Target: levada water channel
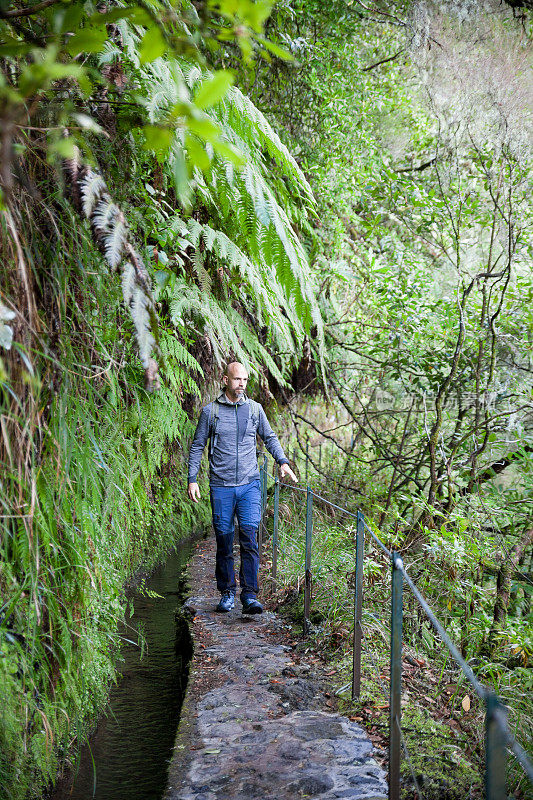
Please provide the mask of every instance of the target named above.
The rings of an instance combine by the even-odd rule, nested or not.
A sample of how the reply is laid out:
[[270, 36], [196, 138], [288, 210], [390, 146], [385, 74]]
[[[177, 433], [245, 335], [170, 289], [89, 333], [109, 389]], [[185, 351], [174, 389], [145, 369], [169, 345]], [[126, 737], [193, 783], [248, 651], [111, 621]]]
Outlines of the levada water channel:
[[[192, 548], [192, 541], [171, 554], [165, 564], [158, 568], [146, 582], [144, 590], [133, 593], [134, 613], [124, 634], [118, 669], [122, 677], [111, 691], [108, 706], [89, 742], [82, 748], [78, 767], [51, 793], [50, 800], [145, 800], [160, 800], [166, 787], [167, 770], [173, 747], [187, 680], [187, 668], [191, 653], [191, 642], [187, 626], [175, 613], [183, 604], [185, 590], [183, 572]], [[144, 653], [133, 639], [137, 638], [131, 629], [142, 632], [145, 642]]]

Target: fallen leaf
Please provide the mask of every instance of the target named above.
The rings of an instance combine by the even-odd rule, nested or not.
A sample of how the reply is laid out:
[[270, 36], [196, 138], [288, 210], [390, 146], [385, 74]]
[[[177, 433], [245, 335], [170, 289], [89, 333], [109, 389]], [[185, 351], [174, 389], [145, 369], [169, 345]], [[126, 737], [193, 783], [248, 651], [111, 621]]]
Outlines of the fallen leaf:
[[469, 711], [471, 706], [470, 698], [467, 694], [463, 699], [461, 704], [464, 711], [467, 712]]

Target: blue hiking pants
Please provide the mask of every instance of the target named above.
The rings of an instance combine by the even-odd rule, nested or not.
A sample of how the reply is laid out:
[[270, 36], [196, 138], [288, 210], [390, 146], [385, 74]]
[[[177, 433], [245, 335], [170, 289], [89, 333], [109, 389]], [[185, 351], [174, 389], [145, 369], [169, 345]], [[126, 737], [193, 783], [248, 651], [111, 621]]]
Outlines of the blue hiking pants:
[[239, 523], [240, 565], [239, 579], [241, 590], [241, 597], [255, 597], [258, 591], [258, 578], [259, 558], [257, 536], [261, 513], [261, 489], [260, 478], [244, 485], [232, 487], [220, 486], [212, 486], [210, 492], [213, 522], [216, 538], [216, 577], [217, 587], [220, 592], [235, 591], [236, 587], [234, 568], [233, 545], [236, 517]]

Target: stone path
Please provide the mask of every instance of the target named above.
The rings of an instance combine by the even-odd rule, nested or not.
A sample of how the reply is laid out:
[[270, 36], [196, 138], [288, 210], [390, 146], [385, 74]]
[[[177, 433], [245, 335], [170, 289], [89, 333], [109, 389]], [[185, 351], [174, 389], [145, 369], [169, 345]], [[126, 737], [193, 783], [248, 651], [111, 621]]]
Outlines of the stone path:
[[226, 615], [213, 612], [218, 598], [214, 582], [214, 541], [210, 538], [200, 543], [189, 568], [189, 583], [193, 594], [187, 602], [186, 609], [191, 617], [195, 650], [188, 689], [169, 773], [169, 780], [165, 800], [277, 800], [313, 797], [328, 800], [351, 798], [355, 800], [384, 800], [387, 795], [385, 775], [372, 756], [372, 746], [362, 728], [339, 714], [326, 711], [324, 689], [309, 665], [299, 661], [289, 645], [284, 644], [286, 627], [277, 615], [269, 611], [257, 616], [242, 616], [238, 600], [236, 610]]

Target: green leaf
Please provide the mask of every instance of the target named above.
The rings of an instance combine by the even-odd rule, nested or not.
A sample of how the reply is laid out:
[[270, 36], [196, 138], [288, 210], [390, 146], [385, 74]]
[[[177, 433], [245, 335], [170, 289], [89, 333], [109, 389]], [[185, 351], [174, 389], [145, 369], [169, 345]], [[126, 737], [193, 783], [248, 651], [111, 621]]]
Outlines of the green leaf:
[[184, 207], [188, 207], [190, 204], [190, 188], [189, 179], [184, 157], [181, 148], [176, 148], [173, 166], [173, 175], [176, 192], [180, 201]]
[[105, 27], [91, 28], [88, 27], [81, 30], [69, 39], [66, 45], [66, 51], [73, 56], [79, 53], [93, 53], [101, 51], [107, 39], [107, 32]]
[[[263, 26], [271, 11], [273, 3], [272, 0], [240, 0], [238, 4], [238, 16], [257, 33], [261, 32]], [[229, 3], [220, 2], [221, 8]], [[234, 5], [230, 2], [230, 8]]]
[[221, 100], [227, 93], [234, 80], [234, 76], [228, 71], [224, 70], [220, 70], [214, 73], [213, 77], [206, 80], [197, 88], [194, 97], [194, 101], [198, 108], [203, 109], [210, 108]]
[[5, 37], [0, 45], [0, 56], [20, 56], [25, 54], [31, 50], [32, 45], [10, 37]]
[[207, 171], [210, 167], [211, 161], [205, 149], [194, 136], [188, 134], [186, 138], [186, 147], [188, 154], [189, 161], [193, 166], [197, 167], [203, 171]]
[[220, 139], [212, 140], [212, 145], [214, 149], [219, 155], [228, 160], [236, 166], [241, 167], [246, 163], [246, 157], [238, 150], [236, 148]]
[[150, 150], [159, 155], [165, 155], [168, 151], [171, 145], [174, 133], [172, 129], [153, 125], [146, 125], [143, 130], [145, 135], [145, 149]]
[[202, 139], [214, 143], [220, 137], [220, 127], [208, 117], [206, 116], [199, 118], [191, 117], [188, 121], [188, 126], [191, 131], [196, 134]]
[[90, 96], [93, 91], [93, 84], [86, 73], [82, 72], [77, 78], [79, 86], [81, 90], [86, 96]]
[[170, 271], [164, 270], [157, 270], [155, 273], [155, 280], [160, 289], [164, 289], [167, 285], [170, 279], [171, 275]]
[[148, 12], [143, 8], [139, 6], [135, 6], [132, 10], [130, 17], [131, 22], [138, 25], [142, 25], [147, 28], [154, 23]]
[[129, 19], [134, 18], [135, 23], [148, 25], [151, 24], [151, 20], [147, 12], [137, 6], [131, 6], [129, 7], [118, 7], [106, 12], [102, 14], [94, 14], [90, 19], [90, 21], [100, 21], [106, 24], [115, 22], [125, 18]]
[[33, 63], [28, 64], [23, 68], [19, 84], [19, 89], [23, 96], [27, 97], [46, 87], [54, 80], [71, 77], [78, 78], [85, 74], [82, 66], [75, 63], [63, 64], [55, 60], [53, 51], [46, 51], [42, 60], [37, 60]]
[[[73, 5], [55, 10], [54, 27], [56, 31], [60, 33], [73, 32], [79, 29], [81, 21], [85, 17], [83, 6], [80, 4], [73, 4]], [[97, 21], [101, 24], [102, 22], [101, 18]]]
[[74, 157], [75, 149], [75, 143], [73, 139], [69, 137], [68, 138], [59, 139], [50, 145], [49, 152], [54, 153], [65, 159], [70, 159]]
[[293, 55], [290, 52], [271, 41], [263, 37], [259, 37], [258, 40], [263, 46], [266, 49], [276, 56], [284, 60], [289, 61], [293, 61], [294, 59]]
[[166, 52], [166, 43], [160, 30], [155, 24], [153, 27], [149, 28], [145, 34], [142, 40], [139, 51], [139, 57], [142, 64], [151, 62], [160, 57]]

